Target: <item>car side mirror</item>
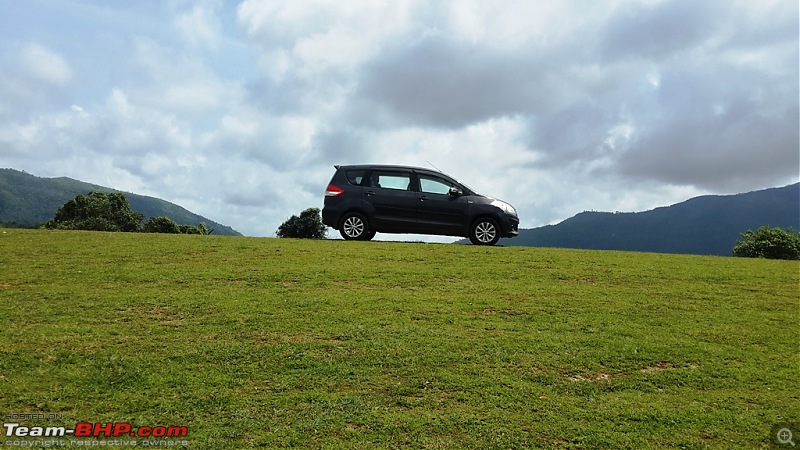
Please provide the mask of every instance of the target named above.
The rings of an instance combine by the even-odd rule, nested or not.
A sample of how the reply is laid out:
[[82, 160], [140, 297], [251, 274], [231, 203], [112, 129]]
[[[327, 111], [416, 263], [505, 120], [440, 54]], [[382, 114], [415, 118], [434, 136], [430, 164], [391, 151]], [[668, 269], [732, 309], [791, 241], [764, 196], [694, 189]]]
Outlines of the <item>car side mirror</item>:
[[449, 195], [453, 197], [457, 197], [463, 195], [463, 192], [459, 189], [455, 187], [450, 187], [449, 191]]

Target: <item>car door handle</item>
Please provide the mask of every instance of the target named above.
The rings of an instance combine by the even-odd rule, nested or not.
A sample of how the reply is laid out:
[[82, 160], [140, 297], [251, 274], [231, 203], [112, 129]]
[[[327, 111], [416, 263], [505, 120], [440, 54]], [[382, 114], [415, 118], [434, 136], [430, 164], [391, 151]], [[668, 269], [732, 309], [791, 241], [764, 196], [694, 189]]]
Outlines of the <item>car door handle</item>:
[[428, 199], [428, 197], [424, 195], [420, 196], [418, 198], [420, 201], [424, 201]]
[[365, 191], [365, 195], [370, 196], [376, 195], [375, 194], [375, 192], [373, 191]]

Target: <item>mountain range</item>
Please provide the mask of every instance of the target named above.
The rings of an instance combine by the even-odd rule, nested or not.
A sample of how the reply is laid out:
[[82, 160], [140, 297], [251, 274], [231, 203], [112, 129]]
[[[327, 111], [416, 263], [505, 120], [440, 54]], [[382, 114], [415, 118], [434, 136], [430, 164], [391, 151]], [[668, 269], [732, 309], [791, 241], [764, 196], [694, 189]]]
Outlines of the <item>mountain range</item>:
[[754, 231], [762, 226], [800, 229], [800, 182], [788, 186], [732, 195], [711, 195], [696, 197], [680, 203], [643, 212], [627, 213], [595, 212], [583, 212], [560, 223], [531, 229], [521, 229], [519, 236], [513, 239], [503, 239], [502, 244], [512, 246], [531, 246], [632, 251], [730, 256], [741, 234], [749, 229]]
[[[80, 194], [86, 194], [91, 191], [104, 192], [120, 192], [113, 189], [80, 181], [65, 177], [53, 178], [43, 178], [13, 169], [0, 169], [0, 225], [24, 227], [36, 227], [53, 218], [59, 207], [69, 200]], [[212, 233], [218, 235], [241, 236], [241, 234], [232, 228], [191, 212], [180, 206], [161, 199], [124, 192], [132, 209], [144, 214], [145, 218], [167, 216], [179, 224], [195, 226], [203, 222]]]

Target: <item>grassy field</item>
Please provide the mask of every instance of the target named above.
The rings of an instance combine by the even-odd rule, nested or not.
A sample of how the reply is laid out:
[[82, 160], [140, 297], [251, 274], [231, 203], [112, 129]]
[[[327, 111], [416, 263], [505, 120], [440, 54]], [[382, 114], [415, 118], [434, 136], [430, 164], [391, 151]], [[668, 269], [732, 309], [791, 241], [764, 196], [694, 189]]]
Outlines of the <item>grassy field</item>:
[[796, 262], [638, 253], [404, 243], [284, 240], [260, 238], [44, 231], [8, 229], [0, 233], [0, 414], [56, 414], [60, 419], [20, 422], [27, 426], [73, 426], [78, 422], [129, 422], [135, 426], [187, 426], [190, 448], [769, 448], [772, 425], [800, 420], [799, 361], [800, 265]]

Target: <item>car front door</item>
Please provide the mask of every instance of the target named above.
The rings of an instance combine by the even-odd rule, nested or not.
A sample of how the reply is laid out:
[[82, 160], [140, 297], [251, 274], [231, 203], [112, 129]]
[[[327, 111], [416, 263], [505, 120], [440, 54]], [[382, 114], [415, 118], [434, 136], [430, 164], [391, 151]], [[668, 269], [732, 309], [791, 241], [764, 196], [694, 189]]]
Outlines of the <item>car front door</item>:
[[416, 194], [417, 200], [417, 226], [422, 233], [455, 235], [466, 235], [466, 215], [468, 207], [468, 200], [466, 196], [456, 196], [450, 195], [450, 188], [462, 189], [456, 184], [444, 178], [426, 174], [418, 174], [419, 190]]
[[415, 228], [417, 199], [415, 193], [411, 189], [411, 171], [399, 170], [372, 170], [362, 192], [362, 201], [370, 213], [373, 226], [377, 231], [404, 232], [413, 232]]

